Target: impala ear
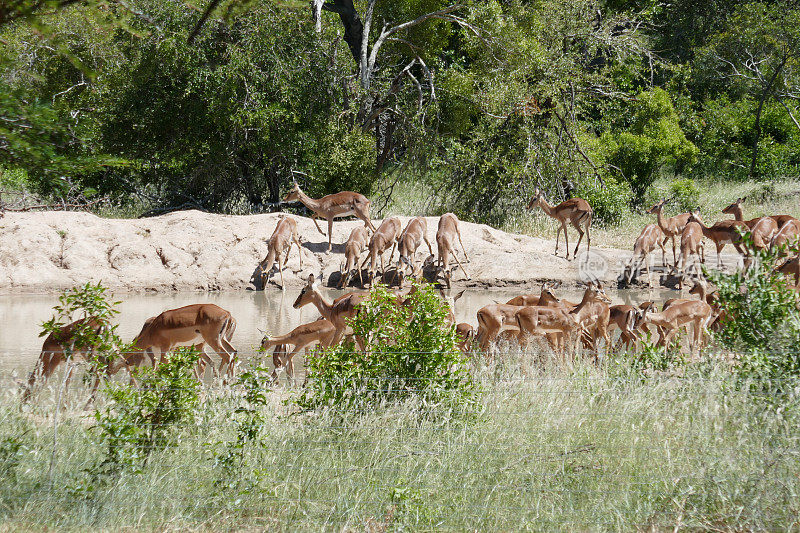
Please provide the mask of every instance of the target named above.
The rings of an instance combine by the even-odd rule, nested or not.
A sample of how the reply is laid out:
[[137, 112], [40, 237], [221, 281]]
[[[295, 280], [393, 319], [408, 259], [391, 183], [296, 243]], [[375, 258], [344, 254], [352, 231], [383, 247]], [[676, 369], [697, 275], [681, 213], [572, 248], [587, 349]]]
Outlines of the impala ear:
[[314, 284], [316, 278], [315, 277], [313, 274], [309, 274], [308, 280], [307, 283], [309, 286]]
[[465, 289], [461, 291], [453, 297], [453, 303], [454, 303], [460, 299], [464, 294], [466, 291], [466, 289]]

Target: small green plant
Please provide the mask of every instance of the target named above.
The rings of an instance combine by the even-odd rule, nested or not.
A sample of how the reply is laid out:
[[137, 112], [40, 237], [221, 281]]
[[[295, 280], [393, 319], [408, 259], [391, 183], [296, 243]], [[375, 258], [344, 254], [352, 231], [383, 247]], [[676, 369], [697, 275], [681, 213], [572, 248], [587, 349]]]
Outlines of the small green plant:
[[138, 387], [122, 384], [111, 384], [104, 389], [109, 402], [103, 409], [96, 411], [95, 418], [100, 437], [106, 447], [105, 457], [100, 466], [100, 474], [114, 474], [125, 468], [137, 468], [145, 465], [151, 453], [164, 448], [176, 437], [175, 428], [190, 421], [198, 404], [200, 384], [192, 372], [198, 360], [198, 352], [193, 348], [183, 348], [173, 352], [167, 360], [160, 363], [155, 369], [143, 368], [136, 372], [139, 383]]
[[266, 421], [263, 413], [267, 402], [267, 395], [271, 381], [269, 369], [258, 361], [238, 377], [233, 389], [241, 389], [243, 394], [240, 398], [240, 403], [235, 409], [233, 415], [236, 434], [235, 440], [223, 443], [221, 452], [215, 456], [215, 466], [219, 468], [223, 477], [215, 483], [223, 492], [238, 489], [242, 481], [241, 476], [244, 471], [244, 467], [247, 445], [260, 444], [260, 433]]
[[384, 286], [377, 285], [372, 289], [368, 298], [360, 305], [358, 314], [351, 324], [354, 334], [364, 339], [366, 351], [354, 350], [351, 341], [309, 355], [307, 365], [312, 381], [297, 401], [302, 408], [311, 409], [327, 406], [342, 408], [360, 408], [417, 396], [431, 403], [451, 399], [459, 403], [469, 403], [474, 396], [476, 388], [469, 371], [469, 359], [457, 348], [454, 327], [448, 323], [446, 305], [437, 295], [433, 287], [427, 284], [414, 284], [415, 290], [402, 305], [398, 305], [397, 297]]
[[690, 211], [698, 207], [700, 195], [700, 190], [692, 179], [680, 179], [672, 181], [669, 185], [669, 192], [674, 197], [681, 212]]
[[625, 183], [620, 182], [611, 177], [607, 177], [602, 186], [598, 184], [591, 186], [587, 185], [579, 186], [577, 195], [586, 200], [591, 206], [594, 212], [593, 222], [599, 225], [618, 225], [629, 210], [632, 197], [631, 188]]

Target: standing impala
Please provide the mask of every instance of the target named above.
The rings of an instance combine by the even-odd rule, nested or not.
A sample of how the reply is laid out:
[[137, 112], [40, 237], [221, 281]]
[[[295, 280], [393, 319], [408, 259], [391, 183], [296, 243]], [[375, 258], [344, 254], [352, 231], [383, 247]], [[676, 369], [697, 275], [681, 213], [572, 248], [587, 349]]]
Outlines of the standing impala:
[[415, 265], [415, 258], [416, 252], [423, 240], [428, 247], [430, 255], [433, 255], [431, 244], [427, 236], [427, 222], [424, 217], [418, 216], [411, 220], [401, 234], [398, 243], [398, 247], [399, 257], [395, 274], [395, 279], [400, 272], [401, 276], [401, 285], [404, 272], [404, 263], [410, 270], [410, 275], [415, 276], [419, 273], [418, 269]]
[[390, 263], [402, 229], [402, 225], [398, 217], [393, 216], [383, 220], [381, 224], [372, 236], [368, 246], [369, 252], [363, 263], [359, 266], [361, 270], [369, 260], [370, 266], [368, 270], [368, 280], [371, 285], [376, 271], [376, 263], [380, 260], [381, 277], [385, 276], [385, 267], [383, 254], [391, 247], [389, 259]]
[[771, 240], [778, 231], [779, 225], [778, 220], [786, 216], [780, 215], [775, 217], [769, 216], [765, 216], [743, 221], [743, 214], [741, 205], [745, 200], [745, 198], [740, 198], [722, 210], [722, 213], [733, 215], [735, 220], [744, 222], [750, 230], [754, 248], [761, 250], [768, 248]]
[[725, 220], [715, 223], [712, 227], [707, 227], [699, 217], [699, 212], [696, 211], [690, 214], [690, 221], [698, 223], [705, 237], [713, 241], [715, 245], [717, 253], [717, 268], [721, 269], [721, 251], [726, 244], [732, 244], [740, 254], [744, 255], [745, 252], [741, 246], [742, 238], [742, 233], [748, 231], [748, 228], [744, 221], [729, 220]]
[[693, 325], [693, 336], [690, 342], [690, 352], [694, 355], [702, 346], [704, 332], [713, 318], [713, 310], [709, 304], [704, 301], [676, 299], [660, 313], [652, 311], [652, 305], [645, 307], [643, 320], [658, 327], [660, 337], [657, 345], [666, 347], [677, 332], [684, 326]]
[[223, 368], [227, 365], [227, 374], [230, 379], [235, 373], [237, 350], [229, 343], [236, 329], [236, 321], [229, 312], [214, 304], [194, 304], [166, 311], [155, 317], [147, 320], [132, 344], [138, 349], [127, 356], [127, 364], [136, 365], [141, 364], [146, 354], [154, 367], [157, 363], [153, 349], [157, 348], [160, 353], [160, 359], [164, 360], [167, 353], [177, 347], [208, 344], [221, 358], [218, 370], [213, 371], [215, 375], [222, 372]]
[[559, 237], [562, 229], [565, 235], [566, 251], [566, 258], [569, 259], [569, 247], [567, 231], [567, 221], [579, 232], [579, 239], [572, 257], [576, 256], [585, 232], [587, 239], [587, 252], [590, 247], [590, 228], [592, 221], [593, 211], [589, 203], [580, 198], [573, 198], [566, 200], [555, 206], [549, 204], [544, 197], [544, 193], [537, 188], [527, 207], [528, 212], [538, 206], [549, 216], [557, 220], [560, 224], [557, 233], [555, 255], [557, 255], [559, 242]]
[[319, 232], [324, 234], [317, 221], [320, 217], [328, 221], [328, 234], [329, 240], [327, 252], [331, 252], [332, 244], [332, 232], [334, 219], [352, 215], [364, 221], [365, 225], [374, 231], [375, 229], [370, 219], [370, 200], [358, 193], [347, 191], [327, 195], [319, 199], [311, 198], [303, 192], [295, 180], [292, 189], [285, 198], [283, 202], [299, 201], [313, 212], [312, 219]]
[[[267, 255], [261, 262], [254, 277], [262, 290], [268, 280], [268, 277], [275, 263], [277, 262], [280, 275], [281, 287], [284, 288], [283, 270], [288, 258], [293, 243], [297, 246], [300, 266], [302, 269], [302, 249], [299, 240], [296, 220], [285, 216], [281, 216], [275, 229], [268, 242], [268, 251]], [[281, 255], [285, 250], [285, 254], [282, 260]]]
[[437, 260], [437, 271], [443, 272], [447, 287], [450, 288], [452, 274], [449, 267], [449, 262], [451, 254], [462, 271], [466, 279], [470, 279], [462, 264], [459, 260], [455, 251], [455, 239], [457, 238], [465, 257], [465, 261], [468, 261], [468, 257], [462, 241], [459, 226], [459, 221], [456, 215], [452, 213], [446, 213], [440, 217], [438, 225], [436, 237], [438, 257]]
[[652, 214], [656, 214], [658, 225], [664, 235], [664, 239], [662, 245], [662, 266], [666, 266], [664, 246], [668, 240], [671, 240], [673, 255], [673, 264], [677, 263], [676, 250], [676, 237], [681, 234], [689, 219], [691, 213], [685, 213], [667, 218], [663, 215], [663, 207], [669, 200], [665, 198], [650, 208], [647, 213]]
[[688, 270], [688, 265], [691, 258], [695, 255], [695, 261], [691, 264], [695, 266], [695, 273], [699, 278], [702, 274], [698, 262], [705, 264], [704, 248], [703, 241], [703, 233], [702, 228], [698, 222], [694, 221], [689, 221], [684, 228], [681, 237], [681, 251], [675, 269], [681, 280], [680, 288], [683, 289], [683, 277]]

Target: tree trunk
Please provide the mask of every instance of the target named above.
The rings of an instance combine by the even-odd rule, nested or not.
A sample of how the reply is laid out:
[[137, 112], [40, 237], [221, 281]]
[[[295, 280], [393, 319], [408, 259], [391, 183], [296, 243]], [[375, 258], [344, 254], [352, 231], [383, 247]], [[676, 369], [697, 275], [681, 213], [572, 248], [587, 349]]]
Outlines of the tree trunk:
[[755, 171], [758, 153], [758, 145], [760, 138], [761, 131], [760, 124], [760, 119], [764, 104], [768, 99], [774, 88], [774, 84], [788, 59], [789, 55], [788, 50], [784, 49], [782, 58], [780, 63], [776, 66], [775, 70], [764, 88], [758, 106], [755, 119], [755, 138], [754, 138], [749, 175], [750, 178], [755, 178]]
[[355, 7], [352, 0], [333, 0], [333, 2], [324, 2], [321, 9], [339, 14], [343, 26], [345, 31], [344, 38], [356, 63], [360, 66], [361, 52], [364, 30], [363, 24]]

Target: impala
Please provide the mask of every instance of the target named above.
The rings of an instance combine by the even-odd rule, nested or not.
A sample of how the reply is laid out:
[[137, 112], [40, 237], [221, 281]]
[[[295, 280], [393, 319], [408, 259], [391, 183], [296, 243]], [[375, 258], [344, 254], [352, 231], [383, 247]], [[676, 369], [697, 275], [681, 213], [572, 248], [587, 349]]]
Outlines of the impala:
[[534, 195], [529, 202], [526, 209], [529, 211], [540, 206], [546, 215], [557, 220], [560, 224], [557, 233], [555, 255], [557, 255], [561, 230], [565, 234], [566, 257], [569, 261], [569, 247], [567, 229], [567, 221], [579, 232], [579, 239], [572, 257], [576, 256], [585, 232], [587, 240], [587, 252], [590, 247], [590, 230], [593, 214], [591, 206], [584, 200], [580, 198], [573, 198], [562, 202], [554, 206], [547, 202], [542, 191], [537, 188]]
[[622, 277], [626, 279], [627, 283], [631, 283], [633, 279], [639, 272], [643, 263], [648, 277], [648, 286], [650, 282], [650, 273], [649, 262], [647, 258], [650, 252], [654, 251], [657, 246], [661, 248], [662, 254], [662, 262], [665, 255], [664, 244], [662, 241], [663, 233], [657, 224], [648, 224], [644, 228], [634, 243], [633, 255], [629, 264], [625, 269], [628, 273], [627, 277], [624, 270]]
[[580, 335], [585, 344], [590, 344], [596, 363], [598, 359], [598, 340], [602, 337], [605, 341], [605, 352], [610, 348], [610, 338], [608, 334], [608, 326], [610, 319], [610, 299], [601, 285], [589, 282], [580, 303], [569, 312], [576, 316], [582, 329], [587, 335]]
[[358, 226], [351, 231], [345, 246], [345, 264], [343, 272], [340, 268], [341, 275], [339, 284], [339, 288], [343, 288], [348, 284], [354, 268], [358, 268], [359, 283], [363, 287], [363, 281], [362, 272], [359, 266], [359, 259], [361, 254], [367, 246], [369, 240], [369, 236], [366, 227]]
[[459, 221], [456, 215], [452, 213], [446, 213], [440, 217], [438, 225], [436, 237], [438, 257], [437, 259], [438, 271], [443, 272], [447, 287], [450, 288], [451, 284], [451, 272], [449, 266], [450, 255], [454, 258], [457, 264], [461, 269], [466, 279], [470, 279], [467, 273], [455, 252], [455, 239], [457, 238], [465, 257], [465, 261], [469, 260], [461, 238], [461, 234], [459, 228]]
[[399, 217], [393, 216], [383, 220], [381, 224], [372, 236], [368, 245], [368, 254], [364, 261], [359, 268], [362, 270], [369, 260], [370, 265], [368, 272], [368, 280], [371, 285], [376, 271], [376, 264], [380, 259], [380, 269], [382, 279], [385, 275], [385, 270], [383, 253], [391, 248], [389, 262], [391, 262], [397, 242], [401, 232], [402, 227]]
[[[276, 262], [277, 263], [281, 282], [281, 287], [284, 288], [283, 270], [288, 258], [292, 244], [296, 244], [298, 251], [300, 268], [302, 268], [302, 249], [299, 240], [296, 220], [285, 216], [281, 216], [275, 229], [268, 242], [268, 251], [267, 255], [259, 264], [255, 277], [262, 289], [268, 280], [268, 276]], [[285, 254], [281, 260], [281, 255], [285, 250]]]
[[707, 302], [697, 300], [676, 299], [661, 312], [652, 312], [652, 306], [647, 306], [644, 312], [644, 321], [658, 327], [660, 337], [657, 345], [662, 346], [668, 346], [671, 340], [680, 328], [691, 324], [693, 328], [693, 334], [690, 340], [690, 350], [693, 355], [702, 347], [703, 335], [713, 316], [713, 310]]
[[[310, 304], [314, 305], [322, 316], [333, 324], [335, 331], [329, 346], [338, 345], [346, 331], [352, 331], [347, 322], [356, 316], [359, 304], [366, 298], [367, 294], [348, 293], [335, 299], [331, 302], [320, 291], [316, 278], [312, 273], [304, 287], [293, 304], [293, 309], [299, 309], [304, 306]], [[356, 335], [356, 341], [363, 352], [365, 348], [364, 340]]]
[[619, 343], [623, 344], [629, 351], [639, 338], [638, 332], [644, 313], [642, 309], [629, 305], [621, 304], [619, 305], [614, 305], [610, 307], [609, 322], [609, 329], [617, 328], [620, 329], [620, 334]]
[[742, 233], [748, 231], [748, 227], [743, 221], [729, 220], [725, 220], [715, 223], [712, 227], [707, 227], [699, 216], [699, 212], [695, 211], [690, 214], [690, 221], [698, 223], [704, 236], [714, 242], [717, 253], [717, 268], [721, 269], [721, 251], [726, 244], [732, 244], [740, 254], [745, 255], [745, 251], [741, 248], [742, 237]]
[[796, 256], [786, 260], [780, 265], [776, 267], [775, 271], [788, 276], [793, 274], [794, 278], [794, 285], [796, 286], [800, 284], [800, 256]]
[[690, 221], [685, 226], [681, 236], [681, 250], [675, 269], [681, 279], [680, 288], [683, 289], [683, 276], [688, 270], [687, 264], [694, 255], [695, 261], [691, 263], [695, 266], [695, 272], [698, 277], [702, 275], [697, 262], [704, 264], [705, 262], [703, 239], [703, 230], [699, 223], [695, 221]]
[[[272, 382], [277, 382], [280, 369], [285, 369], [288, 379], [294, 385], [294, 376], [293, 357], [301, 350], [305, 348], [307, 354], [309, 346], [318, 343], [320, 347], [327, 347], [331, 345], [337, 330], [330, 320], [322, 318], [312, 322], [296, 327], [286, 335], [271, 337], [265, 335], [261, 342], [260, 351], [265, 351], [274, 345], [273, 361], [274, 369], [272, 373]], [[293, 350], [288, 351], [288, 345], [294, 346]]]
[[770, 249], [784, 249], [796, 245], [800, 236], [800, 224], [796, 221], [789, 221], [783, 225], [770, 242]]
[[[233, 378], [237, 362], [237, 350], [229, 343], [236, 329], [236, 321], [229, 312], [214, 304], [194, 304], [166, 311], [157, 316], [146, 321], [141, 331], [132, 343], [136, 349], [127, 358], [128, 364], [141, 364], [144, 356], [148, 356], [153, 366], [157, 364], [153, 349], [157, 348], [160, 353], [160, 359], [164, 360], [167, 353], [180, 346], [193, 346], [200, 345], [200, 350], [206, 344], [220, 356], [221, 360], [217, 370], [211, 365], [215, 375], [222, 373], [223, 368], [227, 367], [227, 377]], [[201, 352], [201, 358], [210, 363], [208, 356]]]
[[292, 189], [284, 199], [284, 202], [299, 201], [313, 213], [312, 220], [320, 233], [324, 234], [317, 221], [320, 218], [328, 220], [328, 235], [329, 239], [327, 252], [330, 252], [332, 247], [332, 233], [334, 219], [353, 215], [363, 221], [365, 225], [374, 231], [374, 227], [370, 219], [370, 201], [365, 196], [358, 193], [347, 191], [327, 195], [319, 199], [314, 199], [305, 194], [295, 180]]
[[745, 198], [740, 198], [722, 210], [722, 213], [733, 215], [735, 220], [744, 222], [750, 229], [754, 247], [759, 250], [763, 250], [767, 248], [771, 239], [777, 232], [779, 228], [778, 220], [786, 216], [780, 215], [775, 217], [767, 216], [760, 217], [748, 220], [743, 220], [743, 214], [741, 205], [745, 200]]
[[423, 241], [427, 245], [430, 255], [433, 255], [431, 244], [427, 236], [427, 220], [423, 217], [414, 217], [407, 225], [400, 236], [398, 242], [398, 247], [399, 257], [395, 274], [395, 279], [400, 272], [401, 278], [401, 286], [404, 272], [400, 269], [405, 265], [410, 269], [410, 275], [417, 276], [421, 273], [421, 267], [419, 270], [415, 265], [415, 258], [416, 252]]
[[677, 262], [676, 251], [676, 245], [675, 241], [677, 236], [681, 234], [689, 219], [691, 213], [683, 213], [666, 219], [663, 214], [663, 207], [669, 200], [665, 198], [648, 209], [647, 213], [652, 214], [656, 214], [658, 225], [664, 235], [664, 239], [662, 245], [662, 266], [666, 265], [664, 246], [668, 240], [671, 240], [673, 255], [673, 264]]
[[475, 336], [475, 331], [472, 325], [465, 323], [458, 323], [455, 327], [458, 348], [465, 353], [469, 352], [470, 347]]
[[[746, 196], [742, 198], [739, 198], [734, 202], [721, 211], [724, 213], [733, 215], [735, 220], [743, 221], [743, 214], [741, 204], [746, 200]], [[798, 221], [795, 217], [788, 215], [772, 215], [768, 216], [775, 221], [778, 229], [782, 228], [788, 221]], [[764, 217], [760, 217], [753, 219], [744, 222], [751, 228], [754, 227], [756, 223]]]
[[[22, 403], [26, 403], [31, 397], [36, 380], [40, 377], [46, 382], [60, 364], [67, 362], [69, 353], [71, 358], [79, 358], [86, 362], [90, 365], [89, 373], [93, 374], [93, 384], [87, 406], [91, 403], [95, 396], [100, 381], [99, 370], [96, 366], [98, 362], [108, 375], [116, 374], [120, 369], [127, 366], [124, 359], [117, 354], [111, 361], [106, 355], [95, 353], [95, 346], [84, 346], [77, 344], [84, 335], [97, 336], [108, 325], [95, 318], [83, 318], [61, 327], [58, 331], [50, 333], [43, 343], [40, 355], [34, 369], [29, 375], [27, 384], [23, 385]], [[67, 388], [74, 368], [70, 366], [65, 381], [65, 389]]]

